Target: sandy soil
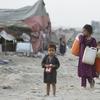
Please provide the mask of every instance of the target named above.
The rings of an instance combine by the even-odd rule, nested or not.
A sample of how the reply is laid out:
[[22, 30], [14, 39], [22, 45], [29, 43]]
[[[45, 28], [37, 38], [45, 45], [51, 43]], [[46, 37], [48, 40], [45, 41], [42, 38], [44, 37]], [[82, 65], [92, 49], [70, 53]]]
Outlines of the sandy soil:
[[51, 89], [51, 93], [49, 97], [45, 97], [45, 85], [43, 82], [43, 70], [41, 67], [41, 60], [43, 59], [38, 57], [38, 58], [22, 56], [14, 55], [8, 55], [0, 54], [0, 59], [3, 60], [7, 60], [9, 61], [8, 64], [0, 64], [0, 100], [100, 100], [100, 79], [95, 79], [96, 81], [95, 87], [92, 89], [91, 90], [88, 83], [88, 87], [86, 89], [82, 89], [80, 85], [80, 80], [78, 76], [77, 75], [77, 64], [78, 58], [74, 56], [70, 53], [70, 50], [68, 50], [65, 56], [62, 56], [58, 55], [61, 65], [59, 69], [58, 69], [57, 88], [57, 93], [56, 97], [53, 97]]

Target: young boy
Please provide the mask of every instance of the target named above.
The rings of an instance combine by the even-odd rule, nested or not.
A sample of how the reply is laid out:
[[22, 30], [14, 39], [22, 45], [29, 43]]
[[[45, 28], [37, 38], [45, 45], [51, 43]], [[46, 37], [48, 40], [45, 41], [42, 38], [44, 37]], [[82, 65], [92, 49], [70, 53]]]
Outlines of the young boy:
[[46, 93], [47, 91], [46, 95], [49, 96], [50, 92], [50, 85], [52, 85], [53, 93], [54, 97], [56, 94], [56, 81], [57, 83], [56, 79], [57, 75], [57, 71], [55, 71], [59, 68], [60, 64], [58, 59], [55, 55], [56, 51], [56, 45], [54, 44], [49, 44], [48, 49], [48, 54], [43, 58], [42, 63], [42, 68], [44, 68], [44, 83], [46, 83]]

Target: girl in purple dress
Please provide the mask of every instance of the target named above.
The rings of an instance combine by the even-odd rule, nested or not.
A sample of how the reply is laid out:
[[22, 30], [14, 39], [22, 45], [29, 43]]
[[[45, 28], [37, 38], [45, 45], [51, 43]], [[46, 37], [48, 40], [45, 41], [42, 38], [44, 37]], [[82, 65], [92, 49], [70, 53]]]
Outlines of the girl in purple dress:
[[93, 88], [95, 83], [94, 78], [95, 77], [97, 77], [95, 69], [95, 65], [91, 65], [83, 63], [82, 60], [82, 59], [84, 52], [86, 46], [92, 47], [96, 47], [97, 45], [96, 46], [96, 42], [95, 38], [91, 37], [91, 36], [93, 32], [92, 26], [87, 24], [83, 27], [83, 30], [82, 35], [79, 36], [80, 44], [80, 51], [79, 56], [78, 71], [78, 76], [81, 77], [81, 86], [85, 88], [87, 84], [87, 79], [89, 83], [91, 88]]

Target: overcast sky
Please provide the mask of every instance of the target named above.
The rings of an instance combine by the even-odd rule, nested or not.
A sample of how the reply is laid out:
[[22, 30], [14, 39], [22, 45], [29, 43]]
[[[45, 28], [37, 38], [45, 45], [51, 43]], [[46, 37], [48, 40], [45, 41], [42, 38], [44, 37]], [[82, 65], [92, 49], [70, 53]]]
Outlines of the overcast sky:
[[[91, 22], [91, 20], [100, 21], [100, 0], [44, 0], [45, 4], [46, 4], [46, 8], [50, 16], [52, 24], [52, 26], [56, 27], [57, 25], [57, 27], [61, 26], [68, 27], [82, 27], [83, 25], [88, 23], [89, 25]], [[15, 9], [20, 8], [24, 6], [33, 5], [34, 5], [35, 2], [39, 0], [0, 0], [0, 8], [17, 8]]]

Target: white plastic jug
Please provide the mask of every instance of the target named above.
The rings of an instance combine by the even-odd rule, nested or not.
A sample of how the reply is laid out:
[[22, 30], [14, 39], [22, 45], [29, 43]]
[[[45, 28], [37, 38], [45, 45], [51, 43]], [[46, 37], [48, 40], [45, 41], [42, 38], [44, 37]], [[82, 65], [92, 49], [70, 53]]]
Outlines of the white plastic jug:
[[97, 50], [97, 48], [93, 47], [88, 47], [88, 45], [85, 49], [82, 60], [83, 63], [92, 65], [96, 62], [95, 61]]

